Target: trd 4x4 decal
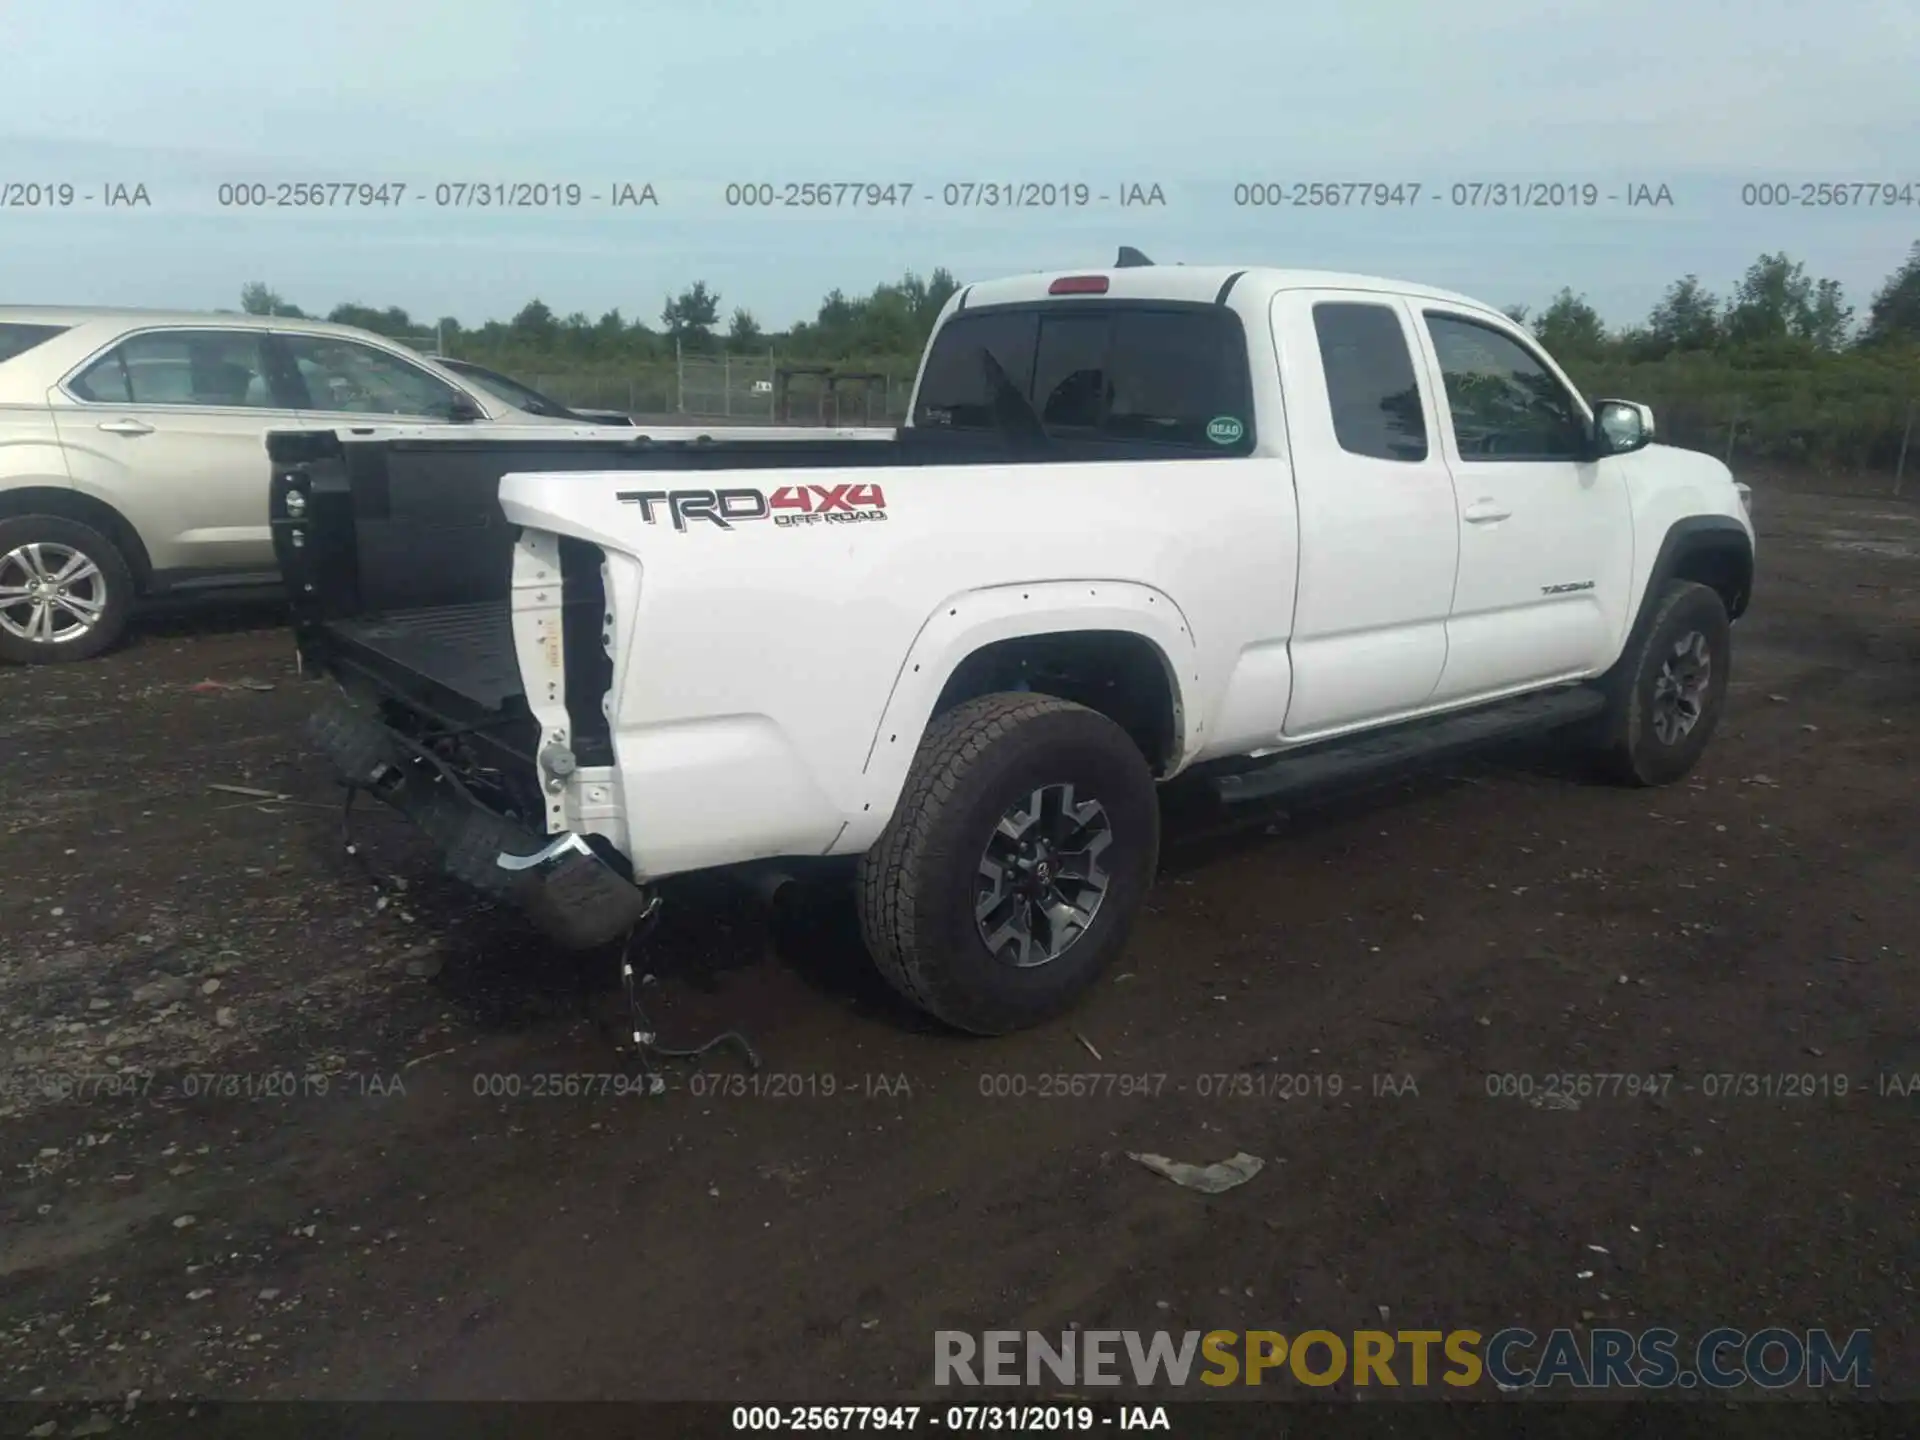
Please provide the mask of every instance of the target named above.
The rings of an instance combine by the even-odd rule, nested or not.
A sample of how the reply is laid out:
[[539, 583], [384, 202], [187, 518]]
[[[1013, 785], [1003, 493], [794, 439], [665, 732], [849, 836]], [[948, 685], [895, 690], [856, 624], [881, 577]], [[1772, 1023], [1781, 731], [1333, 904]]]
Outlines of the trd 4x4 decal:
[[644, 522], [659, 524], [661, 506], [677, 531], [686, 532], [691, 521], [705, 521], [730, 532], [738, 524], [771, 519], [775, 525], [786, 526], [884, 521], [887, 517], [885, 500], [879, 485], [844, 483], [833, 485], [788, 485], [779, 487], [770, 496], [756, 489], [740, 488], [617, 492], [617, 500], [638, 506]]

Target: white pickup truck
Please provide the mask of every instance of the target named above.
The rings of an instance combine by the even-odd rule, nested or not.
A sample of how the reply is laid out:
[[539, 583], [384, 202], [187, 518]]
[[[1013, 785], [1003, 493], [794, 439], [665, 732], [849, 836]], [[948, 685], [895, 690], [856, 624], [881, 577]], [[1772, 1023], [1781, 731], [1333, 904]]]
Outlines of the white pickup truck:
[[1712, 734], [1729, 684], [1731, 622], [1748, 607], [1755, 552], [1748, 493], [1715, 458], [1652, 444], [1653, 416], [1637, 403], [1586, 400], [1527, 332], [1484, 303], [1401, 281], [1285, 270], [1156, 266], [1126, 251], [1112, 269], [974, 283], [951, 299], [931, 338], [904, 428], [808, 439], [718, 431], [698, 441], [626, 430], [592, 438], [389, 430], [275, 434], [272, 510], [303, 656], [346, 692], [313, 726], [346, 781], [398, 805], [439, 842], [455, 875], [523, 902], [558, 941], [584, 947], [616, 939], [657, 903], [656, 882], [682, 872], [842, 858], [855, 866], [864, 936], [877, 966], [913, 1002], [962, 1030], [997, 1034], [1060, 1014], [1120, 952], [1154, 875], [1161, 831], [1155, 783], [1190, 775], [1231, 806], [1352, 782], [1525, 731], [1562, 730], [1626, 782], [1657, 786], [1688, 773]]

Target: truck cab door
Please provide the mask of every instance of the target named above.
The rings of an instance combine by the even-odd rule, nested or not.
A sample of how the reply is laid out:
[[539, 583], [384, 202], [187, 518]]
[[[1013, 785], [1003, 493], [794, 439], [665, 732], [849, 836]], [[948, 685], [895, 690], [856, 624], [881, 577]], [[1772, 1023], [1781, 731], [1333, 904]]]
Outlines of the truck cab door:
[[1419, 339], [1431, 387], [1441, 399], [1440, 433], [1458, 504], [1460, 547], [1459, 574], [1447, 627], [1447, 660], [1434, 699], [1444, 704], [1595, 674], [1609, 662], [1632, 565], [1631, 512], [1624, 479], [1631, 457], [1592, 458], [1590, 410], [1561, 372], [1519, 328], [1477, 312], [1419, 300]]
[[1443, 671], [1460, 538], [1453, 483], [1438, 443], [1435, 401], [1423, 383], [1412, 312], [1397, 296], [1365, 291], [1303, 289], [1278, 292], [1270, 307], [1292, 450], [1299, 525], [1299, 575], [1290, 650], [1294, 683], [1280, 739], [1304, 739], [1417, 711], [1426, 704]]

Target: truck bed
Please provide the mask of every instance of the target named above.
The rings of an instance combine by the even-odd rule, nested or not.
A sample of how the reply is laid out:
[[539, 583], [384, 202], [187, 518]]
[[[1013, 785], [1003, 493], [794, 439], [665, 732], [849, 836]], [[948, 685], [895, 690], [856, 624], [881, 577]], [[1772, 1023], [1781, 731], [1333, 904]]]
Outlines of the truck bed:
[[[506, 474], [528, 471], [698, 471], [960, 464], [1009, 457], [1009, 442], [992, 436], [902, 432], [868, 439], [837, 436], [658, 440], [609, 427], [604, 436], [384, 433], [380, 430], [276, 432], [267, 440], [272, 474], [270, 507], [277, 557], [289, 591], [296, 642], [307, 668], [336, 676], [365, 703], [411, 712], [431, 731], [467, 731], [511, 764], [529, 763], [537, 729], [526, 706], [511, 631], [509, 600], [516, 531], [498, 505], [499, 482]], [[598, 695], [609, 684], [610, 665], [597, 638], [602, 604], [597, 553], [570, 540], [562, 546], [569, 694]], [[604, 732], [598, 710], [582, 705], [576, 743], [582, 764], [603, 763]], [[301, 513], [289, 512], [287, 495], [299, 492]]]
[[[515, 534], [497, 503], [500, 480], [510, 472], [723, 471], [1115, 460], [1137, 454], [1140, 447], [1054, 442], [1040, 449], [994, 434], [901, 430], [889, 438], [654, 440], [609, 427], [605, 436], [498, 437], [476, 432], [430, 438], [368, 431], [274, 432], [267, 441], [272, 472], [271, 511], [277, 557], [291, 595], [296, 638], [304, 655], [322, 669], [340, 659], [391, 680], [425, 681], [488, 710], [509, 703], [519, 690], [506, 618]], [[570, 579], [569, 589], [582, 607], [597, 605], [598, 572]], [[295, 487], [303, 493], [304, 514], [289, 515], [285, 496]]]
[[427, 678], [477, 707], [499, 711], [523, 692], [508, 612], [497, 600], [481, 600], [450, 605], [417, 607], [377, 616], [349, 618], [332, 622], [332, 632], [343, 657], [370, 672]]

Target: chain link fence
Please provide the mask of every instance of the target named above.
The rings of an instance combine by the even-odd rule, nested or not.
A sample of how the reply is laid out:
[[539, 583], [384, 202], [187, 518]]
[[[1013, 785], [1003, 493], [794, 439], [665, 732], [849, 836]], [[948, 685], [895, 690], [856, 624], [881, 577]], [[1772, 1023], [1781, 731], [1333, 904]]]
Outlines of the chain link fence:
[[1793, 476], [1804, 487], [1840, 494], [1913, 494], [1920, 455], [1916, 432], [1920, 427], [1920, 396], [1858, 395], [1830, 405], [1783, 404], [1738, 393], [1663, 397], [1642, 387], [1622, 393], [1653, 408], [1658, 442], [1712, 454], [1739, 473], [1750, 470]]
[[516, 377], [554, 399], [571, 407], [620, 410], [647, 420], [687, 419], [752, 424], [887, 426], [903, 421], [912, 385], [912, 371], [861, 371], [782, 360], [770, 355], [755, 357], [692, 358], [650, 366], [631, 366], [608, 372], [536, 372]]

